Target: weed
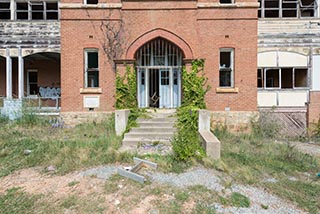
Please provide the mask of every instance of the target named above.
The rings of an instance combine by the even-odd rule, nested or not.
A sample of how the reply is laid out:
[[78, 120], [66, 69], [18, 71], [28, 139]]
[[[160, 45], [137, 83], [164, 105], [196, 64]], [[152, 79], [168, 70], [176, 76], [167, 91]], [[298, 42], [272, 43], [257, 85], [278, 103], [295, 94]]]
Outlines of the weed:
[[261, 208], [265, 209], [266, 210], [269, 208], [268, 205], [261, 204]]
[[[88, 123], [79, 125], [74, 128], [62, 129], [55, 129], [53, 133], [51, 128], [48, 122], [46, 126], [39, 124], [35, 124], [32, 126], [27, 126], [23, 123], [12, 123], [8, 124], [2, 129], [0, 129], [0, 161], [2, 166], [0, 169], [0, 177], [7, 175], [18, 169], [29, 167], [54, 165], [57, 169], [57, 173], [63, 174], [80, 168], [116, 162], [128, 162], [132, 161], [132, 154], [126, 153], [121, 153], [116, 150], [120, 147], [121, 138], [116, 136], [114, 129], [114, 120], [112, 118], [98, 123]], [[27, 149], [33, 152], [28, 155], [24, 155], [23, 151]]]
[[184, 202], [189, 198], [189, 194], [187, 192], [181, 191], [183, 192], [177, 192], [179, 193], [175, 194], [175, 198], [180, 201], [183, 202]]
[[231, 202], [232, 206], [241, 207], [246, 207], [244, 208], [250, 207], [250, 202], [249, 198], [239, 193], [235, 192], [231, 194]]
[[74, 195], [72, 195], [64, 199], [61, 205], [63, 208], [69, 209], [74, 206], [78, 203], [78, 198]]
[[31, 195], [26, 193], [22, 191], [18, 188], [12, 188], [7, 190], [5, 194], [0, 194], [0, 213], [5, 214], [17, 213], [16, 214], [34, 213], [35, 207], [35, 202], [40, 199], [41, 195]]
[[71, 181], [73, 182], [69, 182], [68, 185], [70, 187], [74, 186], [80, 183], [79, 181]]
[[196, 207], [193, 209], [192, 213], [199, 214], [214, 214], [216, 213], [216, 209], [212, 206], [210, 206], [205, 203], [199, 201], [196, 203]]

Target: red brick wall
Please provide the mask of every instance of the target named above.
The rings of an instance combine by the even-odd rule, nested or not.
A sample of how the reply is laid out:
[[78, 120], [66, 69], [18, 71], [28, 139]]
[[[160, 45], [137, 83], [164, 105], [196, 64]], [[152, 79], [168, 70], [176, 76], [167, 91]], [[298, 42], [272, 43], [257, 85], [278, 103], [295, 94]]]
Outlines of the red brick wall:
[[310, 91], [310, 98], [308, 108], [308, 121], [309, 125], [314, 124], [312, 123], [318, 122], [320, 115], [320, 91]]
[[[193, 58], [202, 58], [206, 59], [205, 72], [212, 88], [207, 97], [208, 109], [216, 111], [223, 111], [226, 107], [230, 107], [232, 111], [257, 111], [257, 90], [256, 83], [257, 55], [257, 8], [215, 8], [197, 9], [196, 2], [192, 1], [173, 2], [169, 1], [160, 1], [158, 2], [123, 2], [122, 11], [113, 10], [112, 19], [123, 19], [125, 24], [126, 42], [122, 59], [126, 59], [126, 51], [138, 38], [155, 29], [162, 29], [169, 32], [183, 40], [191, 49]], [[115, 74], [112, 70], [108, 61], [102, 50], [103, 36], [100, 29], [101, 19], [106, 19], [108, 15], [107, 9], [62, 9], [61, 18], [61, 47], [62, 111], [88, 111], [83, 106], [83, 94], [80, 94], [80, 90], [84, 85], [84, 48], [99, 48], [99, 54], [100, 86], [102, 90], [100, 97], [100, 108], [96, 111], [107, 111], [114, 110]], [[235, 87], [239, 89], [239, 93], [216, 93], [219, 82], [219, 49], [224, 47], [235, 48]], [[77, 2], [74, 0], [69, 2]]]

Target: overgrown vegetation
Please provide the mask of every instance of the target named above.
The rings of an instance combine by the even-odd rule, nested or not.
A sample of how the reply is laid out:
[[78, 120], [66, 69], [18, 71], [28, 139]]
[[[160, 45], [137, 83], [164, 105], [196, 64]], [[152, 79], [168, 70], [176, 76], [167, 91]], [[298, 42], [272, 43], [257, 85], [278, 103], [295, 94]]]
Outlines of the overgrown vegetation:
[[201, 60], [194, 60], [192, 63], [192, 67], [191, 71], [187, 71], [185, 67], [182, 69], [183, 89], [183, 93], [184, 97], [182, 102], [182, 106], [177, 110], [178, 124], [177, 122], [178, 134], [174, 138], [172, 144], [174, 153], [177, 160], [182, 161], [187, 161], [193, 158], [200, 159], [204, 156], [204, 152], [201, 146], [200, 140], [198, 136], [198, 109], [206, 109], [205, 98], [206, 94], [210, 88], [206, 83], [207, 79], [204, 75], [204, 60], [200, 59]]
[[127, 127], [125, 133], [127, 132], [133, 127], [137, 126], [136, 119], [144, 113], [144, 109], [142, 109], [138, 108], [137, 97], [136, 98], [137, 90], [136, 71], [129, 66], [128, 67], [127, 65], [125, 74], [121, 76], [121, 74], [117, 73], [116, 78], [116, 109], [129, 109], [130, 111], [130, 115], [129, 115]]
[[320, 141], [320, 116], [319, 114], [319, 118], [317, 122], [317, 123], [314, 124], [311, 128], [311, 135], [312, 139], [314, 139], [316, 141]]
[[[56, 167], [57, 173], [65, 173], [85, 167], [122, 161], [127, 162], [132, 161], [132, 155], [125, 153], [121, 153], [116, 150], [120, 147], [121, 138], [116, 136], [114, 129], [114, 116], [108, 119], [99, 123], [93, 122], [79, 125], [73, 128], [54, 128], [49, 124], [49, 119], [36, 116], [32, 119], [30, 118], [27, 120], [21, 119], [15, 122], [8, 123], [0, 128], [0, 177], [7, 175], [18, 169], [36, 166], [41, 166], [45, 167], [52, 165]], [[31, 150], [31, 154], [24, 154], [24, 150]]]

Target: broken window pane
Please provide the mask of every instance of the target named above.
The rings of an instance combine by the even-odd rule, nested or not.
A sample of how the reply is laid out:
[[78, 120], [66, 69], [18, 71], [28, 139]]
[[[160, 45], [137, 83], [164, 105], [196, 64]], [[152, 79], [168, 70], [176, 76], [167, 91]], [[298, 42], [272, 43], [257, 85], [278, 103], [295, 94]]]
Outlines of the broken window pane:
[[19, 20], [27, 20], [28, 18], [28, 3], [23, 2], [23, 3], [21, 2], [17, 2], [16, 5], [16, 18]]
[[28, 95], [37, 95], [39, 91], [37, 83], [38, 82], [37, 79], [38, 79], [37, 76], [38, 76], [36, 71], [29, 71], [28, 73], [28, 77], [27, 82], [29, 93]]
[[267, 69], [266, 72], [266, 87], [269, 88], [279, 88], [279, 69]]
[[308, 86], [307, 81], [308, 78], [307, 77], [307, 72], [308, 74], [307, 69], [295, 69], [294, 74], [295, 75], [294, 78], [295, 79], [294, 84], [295, 87], [306, 87]]
[[87, 4], [98, 4], [98, 0], [87, 0]]
[[317, 7], [317, 3], [316, 5], [315, 0], [301, 0], [300, 7], [301, 18], [302, 17], [314, 17], [316, 13]]
[[0, 19], [10, 19], [10, 3], [9, 1], [7, 2], [0, 2]]
[[281, 71], [281, 88], [293, 88], [293, 68], [282, 68]]

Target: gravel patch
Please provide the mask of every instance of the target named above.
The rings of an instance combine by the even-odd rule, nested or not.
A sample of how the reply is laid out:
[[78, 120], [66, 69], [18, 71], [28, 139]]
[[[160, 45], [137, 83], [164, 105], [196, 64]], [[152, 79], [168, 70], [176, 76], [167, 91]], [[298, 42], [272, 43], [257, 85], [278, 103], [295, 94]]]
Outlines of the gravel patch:
[[99, 167], [93, 168], [80, 172], [79, 175], [82, 176], [94, 176], [101, 179], [106, 179], [110, 178], [113, 175], [117, 173], [117, 168], [119, 167], [113, 166], [103, 166]]
[[179, 187], [182, 187], [198, 185], [202, 185], [208, 188], [216, 191], [220, 191], [225, 188], [220, 184], [220, 179], [214, 174], [212, 170], [209, 170], [201, 168], [196, 168], [180, 174], [171, 173], [167, 174], [156, 172], [155, 173], [150, 175], [152, 181], [160, 183], [167, 184]]
[[[288, 214], [297, 214], [306, 213], [296, 207], [288, 202], [280, 198], [269, 193], [265, 189], [248, 186], [240, 185], [232, 185], [230, 192], [237, 192], [249, 198], [250, 202], [250, 208], [226, 207], [218, 203], [213, 205], [218, 213], [253, 214], [258, 213], [267, 214], [271, 213]], [[174, 173], [170, 173], [166, 174], [161, 172], [153, 171], [148, 171], [144, 173], [149, 177], [149, 179], [153, 182], [175, 186], [181, 188], [197, 185], [202, 185], [209, 189], [219, 192], [225, 189], [220, 180], [214, 172], [214, 170], [199, 167], [197, 168], [193, 168], [183, 173], [178, 174]], [[99, 167], [87, 170], [79, 173], [82, 176], [94, 176], [103, 179], [107, 179], [117, 173], [117, 166], [106, 166], [104, 167]], [[267, 182], [277, 182], [277, 179], [268, 179]]]

